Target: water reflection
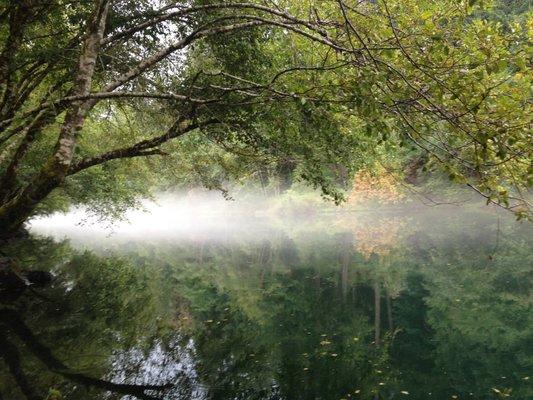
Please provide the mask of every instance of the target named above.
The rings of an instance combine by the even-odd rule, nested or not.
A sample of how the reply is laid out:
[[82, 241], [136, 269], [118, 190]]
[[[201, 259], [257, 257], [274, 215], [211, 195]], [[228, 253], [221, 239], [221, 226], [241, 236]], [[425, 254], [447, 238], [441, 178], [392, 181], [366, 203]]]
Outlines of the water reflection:
[[3, 302], [1, 314], [0, 392], [5, 399], [40, 399], [60, 393], [66, 399], [358, 399], [452, 399], [532, 398], [533, 336], [530, 287], [532, 273], [531, 228], [490, 211], [450, 212], [438, 209], [415, 213], [332, 215], [304, 221], [248, 221], [217, 235], [197, 229], [191, 234], [163, 237], [117, 235], [110, 240], [103, 235], [74, 235], [71, 242], [37, 238], [3, 247], [4, 256], [16, 255], [22, 265], [51, 271], [55, 277], [50, 287], [25, 290], [17, 299]]

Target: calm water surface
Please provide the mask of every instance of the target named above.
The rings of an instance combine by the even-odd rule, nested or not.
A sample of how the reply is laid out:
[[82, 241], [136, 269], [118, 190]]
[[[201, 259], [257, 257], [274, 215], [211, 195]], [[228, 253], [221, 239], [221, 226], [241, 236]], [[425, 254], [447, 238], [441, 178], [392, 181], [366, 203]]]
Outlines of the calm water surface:
[[272, 218], [232, 215], [171, 222], [162, 230], [149, 225], [111, 235], [84, 227], [70, 228], [45, 222], [34, 225], [32, 239], [2, 248], [5, 257], [16, 255], [21, 266], [53, 272], [53, 284], [43, 288], [34, 287], [0, 303], [0, 398], [5, 400], [32, 399], [213, 399], [533, 399], [533, 315], [531, 281], [533, 273], [532, 226], [486, 209], [472, 207], [468, 210], [432, 208], [408, 212], [345, 213], [303, 218]]

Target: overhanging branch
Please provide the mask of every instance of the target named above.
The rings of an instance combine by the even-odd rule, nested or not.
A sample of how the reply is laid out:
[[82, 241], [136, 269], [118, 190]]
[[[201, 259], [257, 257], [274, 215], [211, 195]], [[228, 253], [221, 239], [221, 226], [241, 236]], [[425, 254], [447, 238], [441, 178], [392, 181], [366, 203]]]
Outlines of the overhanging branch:
[[215, 119], [208, 120], [203, 122], [194, 122], [189, 119], [178, 119], [167, 131], [165, 134], [138, 142], [130, 146], [117, 149], [92, 157], [85, 158], [72, 164], [67, 175], [71, 175], [94, 166], [102, 164], [112, 160], [131, 158], [154, 155], [166, 155], [166, 153], [156, 147], [196, 129], [212, 124], [220, 122]]

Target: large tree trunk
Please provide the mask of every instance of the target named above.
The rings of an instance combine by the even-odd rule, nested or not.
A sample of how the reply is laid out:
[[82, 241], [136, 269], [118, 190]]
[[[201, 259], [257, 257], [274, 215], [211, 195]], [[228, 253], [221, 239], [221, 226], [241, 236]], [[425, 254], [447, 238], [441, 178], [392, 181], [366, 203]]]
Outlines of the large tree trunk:
[[44, 200], [53, 189], [57, 187], [63, 182], [65, 175], [62, 174], [60, 169], [55, 169], [54, 163], [48, 162], [42, 170], [38, 177], [19, 194], [10, 200], [0, 206], [0, 237], [7, 237], [12, 236], [18, 232], [22, 227], [24, 223], [32, 214], [38, 204]]
[[[0, 204], [0, 236], [10, 236], [17, 232], [34, 211], [37, 205], [45, 199], [51, 191], [63, 183], [69, 171], [72, 161], [76, 144], [77, 134], [81, 130], [86, 116], [92, 104], [87, 101], [77, 101], [72, 103], [65, 116], [53, 154], [47, 160], [35, 178], [23, 189], [9, 199]], [[104, 32], [109, 0], [99, 0], [87, 28], [87, 33], [82, 52], [79, 58], [79, 62], [71, 95], [76, 96], [84, 96], [90, 93], [95, 66]]]

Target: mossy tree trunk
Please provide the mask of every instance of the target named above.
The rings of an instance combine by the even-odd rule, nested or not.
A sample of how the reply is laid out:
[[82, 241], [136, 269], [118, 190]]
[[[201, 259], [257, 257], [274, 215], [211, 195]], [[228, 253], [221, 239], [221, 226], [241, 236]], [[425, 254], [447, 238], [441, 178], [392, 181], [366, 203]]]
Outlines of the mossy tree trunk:
[[[73, 159], [77, 136], [82, 127], [86, 116], [91, 107], [92, 103], [85, 100], [79, 100], [71, 103], [60, 130], [53, 154], [48, 159], [32, 182], [18, 193], [14, 194], [10, 186], [14, 181], [11, 176], [17, 169], [9, 168], [2, 181], [2, 191], [5, 195], [0, 206], [0, 236], [11, 236], [21, 229], [24, 222], [31, 216], [38, 204], [42, 202], [50, 193], [54, 189], [62, 184], [69, 172]], [[79, 58], [73, 87], [69, 93], [73, 96], [86, 97], [90, 92], [95, 66], [104, 32], [109, 4], [109, 0], [100, 0], [87, 27], [87, 32], [82, 51]], [[25, 146], [24, 140], [21, 146]]]

